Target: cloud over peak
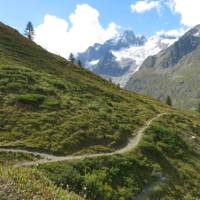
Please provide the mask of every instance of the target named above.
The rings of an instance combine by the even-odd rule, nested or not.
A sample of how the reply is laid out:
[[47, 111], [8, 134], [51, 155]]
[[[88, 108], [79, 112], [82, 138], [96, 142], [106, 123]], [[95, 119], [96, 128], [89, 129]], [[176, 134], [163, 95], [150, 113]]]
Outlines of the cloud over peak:
[[107, 28], [102, 27], [99, 21], [99, 17], [100, 15], [99, 11], [95, 9], [87, 4], [83, 4], [81, 5], [77, 5], [75, 10], [69, 17], [69, 21], [47, 14], [44, 18], [44, 22], [35, 29], [36, 34], [35, 38], [35, 42], [39, 44], [48, 50], [52, 52], [60, 55], [64, 57], [68, 57], [69, 53], [75, 53], [85, 51], [87, 48], [95, 43], [102, 43], [118, 34], [118, 27], [115, 23], [111, 22]]
[[184, 25], [188, 26], [192, 26], [196, 25], [200, 23], [200, 14], [199, 10], [200, 6], [200, 1], [198, 0], [168, 0], [167, 2], [171, 10], [175, 13], [180, 14], [181, 18], [181, 23]]

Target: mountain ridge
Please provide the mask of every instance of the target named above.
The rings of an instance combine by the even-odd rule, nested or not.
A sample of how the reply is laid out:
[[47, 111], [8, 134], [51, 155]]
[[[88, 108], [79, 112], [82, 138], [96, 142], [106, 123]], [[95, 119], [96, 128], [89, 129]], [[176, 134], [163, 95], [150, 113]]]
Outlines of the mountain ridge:
[[199, 67], [198, 60], [199, 55], [200, 39], [199, 35], [200, 26], [198, 25], [193, 28], [187, 32], [176, 42], [171, 46], [165, 50], [154, 56], [150, 57], [146, 59], [138, 72], [132, 76], [128, 83], [127, 82], [126, 88], [130, 90], [140, 92], [154, 97], [163, 101], [166, 99], [166, 95], [170, 96], [173, 100], [176, 107], [185, 108], [196, 109], [199, 101], [199, 93], [200, 93], [198, 85], [200, 84], [199, 75], [198, 77]]

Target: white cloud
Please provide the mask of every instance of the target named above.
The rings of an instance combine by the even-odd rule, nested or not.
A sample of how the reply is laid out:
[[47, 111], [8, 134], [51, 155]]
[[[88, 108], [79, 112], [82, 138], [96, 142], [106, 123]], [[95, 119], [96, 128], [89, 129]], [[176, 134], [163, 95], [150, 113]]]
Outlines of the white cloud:
[[157, 9], [157, 11], [160, 11], [160, 8], [166, 5], [169, 7], [174, 14], [179, 14], [181, 18], [181, 23], [182, 25], [190, 27], [200, 24], [200, 14], [199, 10], [200, 6], [200, 0], [140, 0], [133, 4], [131, 5], [131, 9], [133, 12], [142, 13], [153, 9]]
[[99, 20], [100, 13], [98, 11], [87, 4], [83, 4], [81, 5], [77, 5], [76, 10], [71, 14], [69, 18], [69, 22], [64, 19], [59, 18], [48, 14], [44, 17], [44, 21], [42, 24], [35, 28], [36, 35], [35, 37], [35, 41], [42, 46], [48, 50], [52, 52], [68, 58], [69, 53], [73, 52], [74, 53], [85, 51], [87, 48], [95, 43], [102, 43], [118, 34], [119, 27], [113, 22], [109, 24], [107, 28], [103, 28], [100, 23]]
[[182, 28], [178, 29], [174, 29], [166, 31], [162, 30], [156, 33], [156, 35], [161, 36], [171, 37], [178, 38], [182, 36], [183, 34], [184, 36], [184, 32], [185, 33], [189, 30], [186, 28]]
[[196, 25], [200, 23], [200, 14], [199, 10], [200, 6], [200, 1], [198, 0], [168, 0], [167, 3], [167, 4], [171, 9], [174, 13], [176, 13], [180, 14], [181, 18], [181, 23], [184, 25], [188, 26], [192, 26]]
[[160, 5], [159, 1], [153, 1], [145, 0], [141, 0], [137, 2], [136, 3], [131, 5], [131, 8], [132, 12], [143, 13], [150, 10], [155, 9], [157, 9], [159, 12]]
[[62, 55], [66, 49], [66, 47], [64, 47], [69, 45], [65, 43], [68, 37], [68, 26], [69, 28], [68, 21], [67, 23], [64, 19], [60, 19], [55, 16], [47, 15], [44, 18], [44, 23], [35, 28], [35, 42], [39, 44], [45, 48], [46, 49], [54, 53], [61, 54], [61, 50], [62, 52], [63, 50]]

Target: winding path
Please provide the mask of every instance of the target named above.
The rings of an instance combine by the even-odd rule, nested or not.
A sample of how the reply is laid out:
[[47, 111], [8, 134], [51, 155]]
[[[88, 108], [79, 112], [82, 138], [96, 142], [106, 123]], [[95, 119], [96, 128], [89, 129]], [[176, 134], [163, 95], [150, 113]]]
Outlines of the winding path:
[[33, 155], [42, 157], [42, 159], [34, 161], [29, 161], [18, 164], [16, 165], [19, 166], [32, 166], [47, 163], [62, 161], [77, 160], [81, 160], [81, 159], [98, 157], [105, 156], [109, 156], [119, 154], [123, 154], [129, 152], [137, 147], [141, 140], [147, 128], [148, 129], [154, 121], [167, 114], [168, 113], [161, 113], [163, 114], [159, 114], [155, 117], [146, 122], [146, 124], [142, 127], [138, 129], [134, 135], [136, 135], [134, 138], [130, 139], [128, 145], [123, 148], [110, 153], [106, 153], [92, 154], [79, 155], [75, 156], [76, 155], [64, 156], [56, 156], [48, 154], [35, 152], [36, 151], [23, 150], [11, 148], [6, 148], [0, 147], [0, 152], [15, 152], [32, 154]]

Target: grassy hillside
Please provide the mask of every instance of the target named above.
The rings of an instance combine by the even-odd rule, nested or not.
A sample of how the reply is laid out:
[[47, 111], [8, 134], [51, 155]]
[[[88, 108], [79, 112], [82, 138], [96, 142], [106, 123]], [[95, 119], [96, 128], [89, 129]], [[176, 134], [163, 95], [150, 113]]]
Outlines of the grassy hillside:
[[[83, 161], [65, 162], [61, 163], [47, 164], [39, 166], [39, 170], [43, 171], [52, 181], [58, 185], [69, 185], [69, 189], [80, 194], [86, 193], [88, 198], [92, 200], [149, 200], [175, 200], [179, 199], [184, 200], [192, 200], [200, 198], [200, 193], [199, 189], [200, 181], [200, 177], [199, 173], [200, 167], [200, 116], [193, 113], [173, 112], [175, 113], [164, 116], [153, 124], [147, 131], [142, 141], [136, 150], [130, 153], [123, 155], [117, 155], [110, 157], [104, 157], [96, 159], [88, 159]], [[83, 188], [87, 188], [85, 191]]]
[[[148, 97], [123, 90], [84, 69], [70, 63], [64, 59], [48, 52], [22, 36], [16, 31], [0, 23], [0, 146], [34, 150], [64, 155], [76, 153], [81, 154], [97, 152], [110, 152], [126, 145], [133, 132], [145, 125], [146, 121], [155, 117], [159, 113], [169, 113], [156, 120], [146, 131], [139, 146], [131, 152], [125, 154], [74, 161], [44, 164], [34, 168], [21, 168], [0, 166], [0, 199], [25, 199], [69, 200], [78, 199], [82, 196], [89, 200], [140, 200], [144, 199], [155, 200], [191, 200], [200, 198], [199, 188], [200, 182], [199, 172], [200, 168], [200, 114], [187, 111], [178, 111]], [[0, 164], [15, 164], [19, 162], [29, 161], [37, 159], [35, 156], [18, 153], [0, 153]], [[79, 194], [79, 197], [64, 191], [67, 190]]]
[[54, 185], [46, 178], [39, 172], [35, 169], [22, 169], [10, 167], [1, 167], [0, 165], [0, 199], [3, 200], [17, 200], [21, 199], [28, 200], [83, 200], [82, 198], [72, 193], [70, 193], [61, 189], [60, 189]]
[[157, 55], [150, 57], [146, 59], [138, 72], [131, 78], [127, 84], [126, 88], [133, 91], [140, 92], [144, 94], [153, 96], [155, 98], [160, 100], [165, 101], [167, 96], [171, 96], [173, 101], [173, 105], [179, 108], [184, 108], [196, 110], [200, 101], [200, 86], [200, 67], [199, 63], [200, 57], [200, 38], [198, 35], [200, 30], [200, 26], [197, 26], [189, 31], [174, 44], [167, 49], [163, 51]]
[[91, 152], [109, 152], [125, 145], [135, 129], [144, 124], [146, 120], [154, 116], [158, 113], [168, 108], [150, 98], [132, 93], [127, 92], [91, 73], [79, 67], [68, 62], [64, 59], [48, 52], [22, 36], [16, 31], [0, 23], [0, 125], [0, 146], [6, 146], [50, 152], [56, 154], [65, 154]]

